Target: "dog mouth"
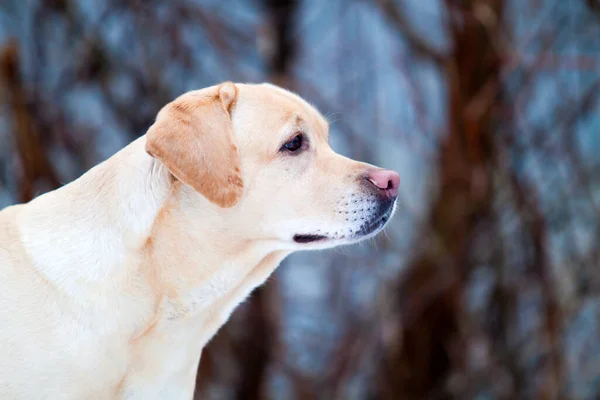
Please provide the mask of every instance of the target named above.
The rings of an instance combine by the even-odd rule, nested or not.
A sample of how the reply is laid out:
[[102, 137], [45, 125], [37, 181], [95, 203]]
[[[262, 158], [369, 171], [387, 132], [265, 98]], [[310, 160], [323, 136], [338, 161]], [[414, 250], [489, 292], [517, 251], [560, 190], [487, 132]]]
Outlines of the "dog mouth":
[[293, 237], [293, 241], [299, 244], [306, 244], [324, 242], [332, 240], [358, 240], [366, 238], [375, 234], [381, 230], [387, 223], [390, 219], [394, 211], [394, 207], [395, 201], [381, 203], [377, 211], [374, 215], [359, 226], [358, 229], [350, 229], [346, 234], [339, 235], [337, 231], [335, 235], [313, 234], [295, 234]]

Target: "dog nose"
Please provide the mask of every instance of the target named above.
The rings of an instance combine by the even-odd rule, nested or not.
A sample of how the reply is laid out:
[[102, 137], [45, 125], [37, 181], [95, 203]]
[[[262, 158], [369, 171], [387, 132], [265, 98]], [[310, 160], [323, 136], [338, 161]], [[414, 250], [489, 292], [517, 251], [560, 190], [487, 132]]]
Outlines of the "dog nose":
[[400, 180], [399, 174], [394, 171], [390, 170], [378, 169], [368, 173], [367, 178], [374, 186], [385, 193], [388, 197], [393, 198], [397, 197]]

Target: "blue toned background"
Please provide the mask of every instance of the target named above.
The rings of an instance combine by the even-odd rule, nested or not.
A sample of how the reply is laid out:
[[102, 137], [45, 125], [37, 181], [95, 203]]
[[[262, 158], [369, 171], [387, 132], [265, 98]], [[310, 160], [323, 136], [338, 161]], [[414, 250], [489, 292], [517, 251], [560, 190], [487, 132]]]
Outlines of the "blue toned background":
[[227, 80], [247, 82], [271, 81], [295, 91], [317, 106], [330, 119], [332, 147], [342, 154], [398, 171], [402, 178], [398, 214], [374, 242], [332, 251], [295, 254], [236, 313], [203, 353], [198, 379], [197, 399], [471, 399], [557, 398], [596, 399], [600, 393], [600, 85], [600, 3], [595, 0], [168, 0], [4, 0], [0, 5], [0, 207], [22, 202], [70, 181], [145, 132], [162, 106], [181, 93]]

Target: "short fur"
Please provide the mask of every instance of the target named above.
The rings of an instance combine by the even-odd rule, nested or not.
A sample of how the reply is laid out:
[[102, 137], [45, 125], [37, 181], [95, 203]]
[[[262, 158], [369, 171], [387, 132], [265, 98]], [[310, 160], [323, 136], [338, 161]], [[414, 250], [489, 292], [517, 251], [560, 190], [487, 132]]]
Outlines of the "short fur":
[[[328, 147], [328, 124], [318, 112], [299, 97], [273, 85], [234, 84], [230, 82], [187, 93], [162, 108], [149, 132], [65, 187], [42, 195], [27, 204], [13, 206], [0, 211], [0, 399], [189, 399], [193, 396], [195, 376], [203, 347], [229, 317], [234, 308], [273, 272], [284, 257], [296, 250], [325, 248], [358, 241], [377, 233], [366, 231], [376, 218], [380, 200], [364, 178], [375, 167], [340, 156]], [[279, 149], [298, 132], [304, 132], [309, 148], [295, 156]], [[309, 244], [293, 241], [296, 234], [304, 234]]]

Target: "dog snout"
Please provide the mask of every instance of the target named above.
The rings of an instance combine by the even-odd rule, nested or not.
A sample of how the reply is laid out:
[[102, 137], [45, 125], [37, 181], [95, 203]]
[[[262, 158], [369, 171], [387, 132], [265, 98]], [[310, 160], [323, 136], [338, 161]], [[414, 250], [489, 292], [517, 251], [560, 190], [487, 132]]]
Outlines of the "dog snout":
[[366, 178], [372, 186], [376, 188], [377, 192], [382, 195], [389, 199], [394, 199], [397, 197], [399, 188], [400, 178], [399, 174], [394, 171], [390, 170], [381, 169], [377, 169], [367, 173]]

